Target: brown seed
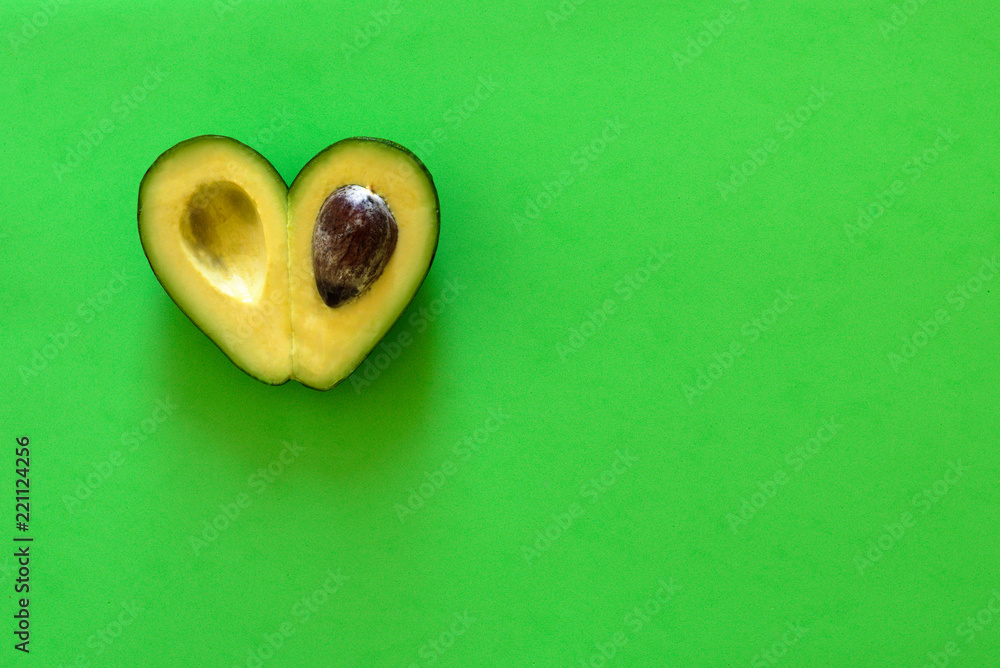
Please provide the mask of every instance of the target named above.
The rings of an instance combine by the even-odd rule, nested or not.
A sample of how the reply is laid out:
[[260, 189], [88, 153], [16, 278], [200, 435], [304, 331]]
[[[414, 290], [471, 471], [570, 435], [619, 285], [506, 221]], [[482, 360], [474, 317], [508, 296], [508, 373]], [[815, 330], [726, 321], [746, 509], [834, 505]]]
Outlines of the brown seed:
[[321, 206], [313, 233], [312, 244], [313, 268], [318, 292], [326, 305], [336, 307], [349, 302], [367, 291], [383, 272], [396, 246], [398, 230], [394, 217], [385, 201], [369, 189], [359, 185], [346, 185], [334, 191]]

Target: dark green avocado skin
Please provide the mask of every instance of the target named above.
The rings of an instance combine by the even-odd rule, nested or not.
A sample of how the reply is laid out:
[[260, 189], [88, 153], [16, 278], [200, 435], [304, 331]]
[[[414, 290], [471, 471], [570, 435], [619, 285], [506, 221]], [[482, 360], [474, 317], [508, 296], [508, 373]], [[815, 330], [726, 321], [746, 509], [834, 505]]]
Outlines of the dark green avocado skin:
[[[205, 134], [186, 139], [176, 144], [157, 157], [143, 175], [138, 189], [137, 222], [141, 219], [143, 204], [143, 192], [147, 180], [157, 167], [185, 147], [197, 142], [206, 140], [230, 142], [239, 146], [260, 160], [288, 190], [307, 172], [321, 156], [345, 142], [362, 141], [376, 142], [393, 148], [405, 154], [416, 163], [428, 180], [435, 199], [435, 215], [437, 225], [433, 250], [425, 272], [418, 282], [418, 287], [400, 315], [400, 319], [415, 298], [427, 276], [435, 258], [440, 236], [440, 201], [432, 175], [424, 164], [413, 152], [399, 144], [390, 140], [370, 137], [349, 137], [328, 146], [308, 161], [298, 173], [290, 186], [285, 181], [270, 161], [251, 147], [231, 137], [212, 134]], [[286, 384], [290, 379], [275, 383], [255, 376], [238, 365], [191, 317], [166, 289], [164, 291], [175, 305], [195, 326], [204, 335], [241, 371], [255, 380], [271, 386], [280, 386]], [[338, 386], [349, 378], [368, 358], [389, 333], [390, 329], [374, 344], [368, 354], [342, 379], [329, 388], [319, 388], [300, 382], [303, 386], [315, 391], [324, 392]], [[140, 242], [148, 263], [148, 253], [140, 234]], [[150, 262], [150, 267], [158, 282], [163, 283]]]

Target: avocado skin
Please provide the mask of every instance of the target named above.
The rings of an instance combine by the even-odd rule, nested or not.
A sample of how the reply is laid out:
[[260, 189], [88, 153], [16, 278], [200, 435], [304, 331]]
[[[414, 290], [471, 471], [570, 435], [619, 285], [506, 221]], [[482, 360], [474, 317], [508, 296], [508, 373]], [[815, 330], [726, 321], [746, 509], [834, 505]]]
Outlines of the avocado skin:
[[[276, 178], [287, 188], [287, 184], [270, 162], [262, 155], [252, 148], [233, 138], [220, 135], [206, 134], [190, 138], [180, 142], [171, 147], [158, 156], [146, 171], [140, 183], [138, 194], [137, 221], [141, 218], [142, 211], [143, 193], [147, 179], [156, 168], [184, 147], [204, 140], [223, 141], [235, 144], [253, 154], [272, 170]], [[198, 330], [208, 338], [230, 361], [237, 368], [251, 378], [258, 381], [271, 386], [278, 386], [286, 384], [290, 378], [277, 383], [255, 376], [234, 361], [218, 343], [201, 328], [198, 324], [173, 297], [168, 290], [164, 290], [170, 299]], [[140, 229], [139, 235], [144, 254], [157, 281], [163, 286], [161, 278], [156, 272], [149, 259], [147, 250]]]
[[[143, 192], [148, 177], [161, 164], [185, 146], [201, 141], [207, 140], [231, 142], [245, 149], [262, 161], [286, 187], [286, 193], [310, 168], [319, 158], [342, 143], [357, 141], [376, 142], [393, 148], [405, 154], [414, 161], [424, 174], [430, 184], [435, 200], [435, 218], [436, 225], [434, 246], [424, 274], [417, 283], [417, 288], [401, 313], [400, 319], [415, 298], [427, 276], [435, 258], [440, 238], [440, 203], [438, 193], [431, 174], [422, 161], [410, 150], [395, 142], [385, 139], [361, 136], [345, 138], [328, 146], [319, 152], [302, 167], [291, 184], [287, 184], [267, 158], [251, 147], [231, 137], [213, 134], [205, 134], [186, 139], [169, 148], [158, 156], [146, 171], [141, 179], [138, 192], [137, 217], [137, 225], [142, 213]], [[278, 382], [273, 382], [255, 376], [235, 362], [191, 317], [166, 289], [164, 291], [175, 305], [230, 361], [234, 366], [253, 379], [271, 386], [280, 386], [286, 384], [291, 378]], [[317, 387], [298, 381], [301, 385], [315, 391], [324, 392], [336, 387], [349, 378], [368, 358], [389, 333], [390, 329], [374, 344], [369, 352], [340, 380], [328, 388]], [[157, 281], [163, 285], [162, 281], [153, 268], [139, 228], [139, 235], [144, 254]]]

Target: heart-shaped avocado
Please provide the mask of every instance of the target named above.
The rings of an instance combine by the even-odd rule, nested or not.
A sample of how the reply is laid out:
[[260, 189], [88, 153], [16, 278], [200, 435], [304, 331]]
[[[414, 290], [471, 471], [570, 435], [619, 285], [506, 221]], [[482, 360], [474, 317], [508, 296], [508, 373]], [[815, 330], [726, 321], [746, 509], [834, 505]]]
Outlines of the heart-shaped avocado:
[[319, 153], [300, 172], [289, 188], [266, 158], [237, 140], [220, 136], [201, 136], [184, 141], [163, 153], [148, 170], [139, 188], [138, 224], [141, 243], [153, 271], [174, 302], [239, 367], [264, 383], [281, 384], [292, 378], [314, 389], [328, 389], [347, 377], [360, 364], [400, 316], [426, 276], [434, 256], [439, 234], [439, 202], [432, 178], [423, 163], [407, 149], [387, 140], [360, 137], [341, 140]]

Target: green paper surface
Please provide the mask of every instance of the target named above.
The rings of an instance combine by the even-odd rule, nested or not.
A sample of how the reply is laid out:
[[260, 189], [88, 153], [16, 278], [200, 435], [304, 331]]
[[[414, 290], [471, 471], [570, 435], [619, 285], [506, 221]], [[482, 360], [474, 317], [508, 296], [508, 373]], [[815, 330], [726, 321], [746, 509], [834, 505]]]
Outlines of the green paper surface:
[[[0, 564], [0, 666], [988, 666], [1000, 657], [1000, 494], [997, 483], [1000, 89], [1000, 23], [994, 2], [673, 2], [602, 3], [597, 0], [458, 4], [381, 0], [368, 4], [211, 0], [144, 3], [20, 0], [0, 8], [2, 333]], [[205, 133], [229, 135], [262, 152], [288, 182], [323, 147], [350, 135], [386, 137], [416, 152], [434, 176], [441, 202], [441, 238], [433, 268], [412, 304], [362, 368], [331, 392], [262, 384], [241, 373], [170, 301], [142, 256], [135, 221], [138, 184], [153, 159], [176, 142]], [[16, 440], [30, 438], [30, 520], [24, 532], [15, 527]], [[20, 597], [28, 597], [30, 654], [15, 649]], [[30, 544], [29, 594], [18, 593], [18, 549]]]

